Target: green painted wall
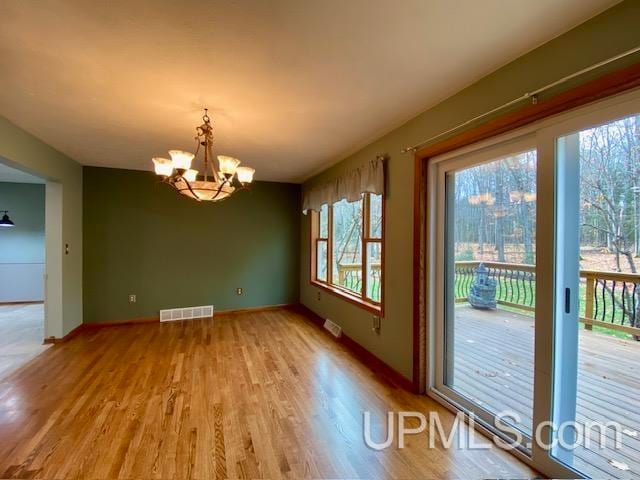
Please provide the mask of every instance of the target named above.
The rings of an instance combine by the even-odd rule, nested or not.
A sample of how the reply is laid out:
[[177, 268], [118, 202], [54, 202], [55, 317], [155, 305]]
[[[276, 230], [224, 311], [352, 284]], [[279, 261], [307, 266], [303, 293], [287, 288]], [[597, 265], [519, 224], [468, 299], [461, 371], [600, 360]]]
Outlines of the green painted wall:
[[10, 183], [0, 182], [0, 209], [9, 211], [9, 215], [16, 227], [0, 229], [0, 264], [9, 263], [44, 263], [45, 257], [44, 237], [45, 233], [45, 186], [41, 184]]
[[[217, 310], [223, 310], [297, 302], [299, 297], [298, 273], [299, 269], [300, 185], [257, 181], [249, 190], [239, 192], [219, 204], [199, 203], [179, 195], [168, 186], [161, 183], [153, 173], [114, 169], [84, 167], [84, 323], [120, 320], [158, 315], [159, 309], [214, 304]], [[137, 303], [128, 303], [128, 294], [137, 294]], [[244, 295], [236, 296], [235, 287], [243, 287]]]
[[[63, 336], [82, 323], [82, 167], [73, 160], [12, 123], [7, 119], [0, 116], [0, 161], [9, 165], [40, 177], [47, 181], [47, 189], [54, 186], [62, 194], [62, 221], [59, 245], [69, 244], [70, 250], [68, 255], [64, 255], [62, 251], [55, 252], [61, 259], [61, 271], [48, 271], [48, 283], [47, 320], [45, 324], [45, 335], [59, 337]], [[59, 302], [53, 295], [60, 291]]]
[[[547, 83], [640, 44], [640, 0], [627, 0], [509, 64], [434, 107], [306, 182], [302, 188], [308, 188], [358, 166], [379, 155], [388, 154], [388, 186], [386, 207], [385, 288], [385, 316], [380, 334], [374, 333], [371, 328], [371, 315], [355, 306], [329, 294], [321, 293], [321, 300], [317, 299], [318, 290], [309, 284], [309, 224], [306, 216], [301, 223], [301, 254], [300, 293], [302, 302], [324, 318], [329, 318], [339, 323], [347, 334], [408, 378], [412, 375], [412, 312], [413, 160], [413, 156], [399, 153], [402, 148], [416, 143]], [[640, 61], [640, 55], [636, 55], [581, 78], [581, 82], [615, 69]]]

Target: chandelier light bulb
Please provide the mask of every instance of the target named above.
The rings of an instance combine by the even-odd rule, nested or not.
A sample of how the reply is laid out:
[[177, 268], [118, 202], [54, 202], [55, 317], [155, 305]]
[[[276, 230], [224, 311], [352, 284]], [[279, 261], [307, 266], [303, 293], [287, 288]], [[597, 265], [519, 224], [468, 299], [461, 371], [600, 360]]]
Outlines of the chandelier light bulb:
[[194, 156], [192, 153], [180, 150], [171, 150], [168, 152], [171, 157], [173, 165], [173, 168], [177, 169], [188, 170], [190, 169], [192, 160], [193, 160]]
[[173, 170], [172, 161], [168, 159], [159, 157], [152, 158], [154, 165], [154, 170], [157, 175], [166, 176], [168, 177], [172, 175]]
[[231, 176], [235, 174], [239, 164], [240, 164], [240, 160], [229, 156], [219, 155], [218, 158], [220, 170], [222, 174]]
[[240, 182], [243, 184], [250, 183], [253, 181], [253, 176], [256, 170], [250, 167], [242, 166], [243, 167], [238, 167], [236, 171], [238, 180]]

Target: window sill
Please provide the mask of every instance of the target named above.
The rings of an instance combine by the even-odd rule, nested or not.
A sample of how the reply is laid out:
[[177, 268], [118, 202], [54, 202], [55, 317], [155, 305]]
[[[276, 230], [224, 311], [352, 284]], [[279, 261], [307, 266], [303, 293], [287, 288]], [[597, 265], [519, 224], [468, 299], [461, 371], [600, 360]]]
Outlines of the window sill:
[[340, 288], [327, 284], [313, 280], [310, 280], [311, 285], [349, 302], [369, 312], [379, 316], [383, 316], [383, 309], [382, 305], [367, 301], [358, 296], [349, 294], [348, 292]]

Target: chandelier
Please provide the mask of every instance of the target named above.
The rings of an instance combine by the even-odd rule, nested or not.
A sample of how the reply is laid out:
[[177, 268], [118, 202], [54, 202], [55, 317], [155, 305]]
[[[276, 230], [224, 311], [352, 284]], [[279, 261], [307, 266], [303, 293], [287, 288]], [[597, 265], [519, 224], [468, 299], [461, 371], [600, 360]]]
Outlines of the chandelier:
[[[195, 138], [197, 145], [195, 154], [180, 150], [172, 150], [168, 152], [171, 159], [156, 157], [152, 159], [156, 174], [162, 177], [162, 181], [170, 185], [181, 194], [199, 201], [219, 201], [225, 199], [238, 190], [244, 188], [253, 181], [254, 169], [246, 166], [239, 166], [240, 162], [237, 158], [221, 155], [217, 156], [219, 169], [217, 172], [212, 158], [213, 140], [213, 127], [207, 110], [205, 107], [202, 125], [196, 127], [197, 134]], [[203, 167], [202, 174], [191, 166], [193, 161], [197, 156], [202, 146], [203, 153]]]

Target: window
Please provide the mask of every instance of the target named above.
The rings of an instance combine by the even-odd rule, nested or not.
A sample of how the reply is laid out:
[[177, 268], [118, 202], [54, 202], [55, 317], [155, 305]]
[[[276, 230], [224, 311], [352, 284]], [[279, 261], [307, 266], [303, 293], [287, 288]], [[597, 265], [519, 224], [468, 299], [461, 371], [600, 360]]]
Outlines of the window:
[[312, 265], [311, 280], [314, 284], [355, 302], [370, 310], [380, 313], [382, 309], [382, 283], [383, 217], [383, 200], [382, 195], [367, 193], [358, 201], [349, 202], [345, 199], [339, 201], [330, 206], [324, 203], [319, 211], [312, 214]]

